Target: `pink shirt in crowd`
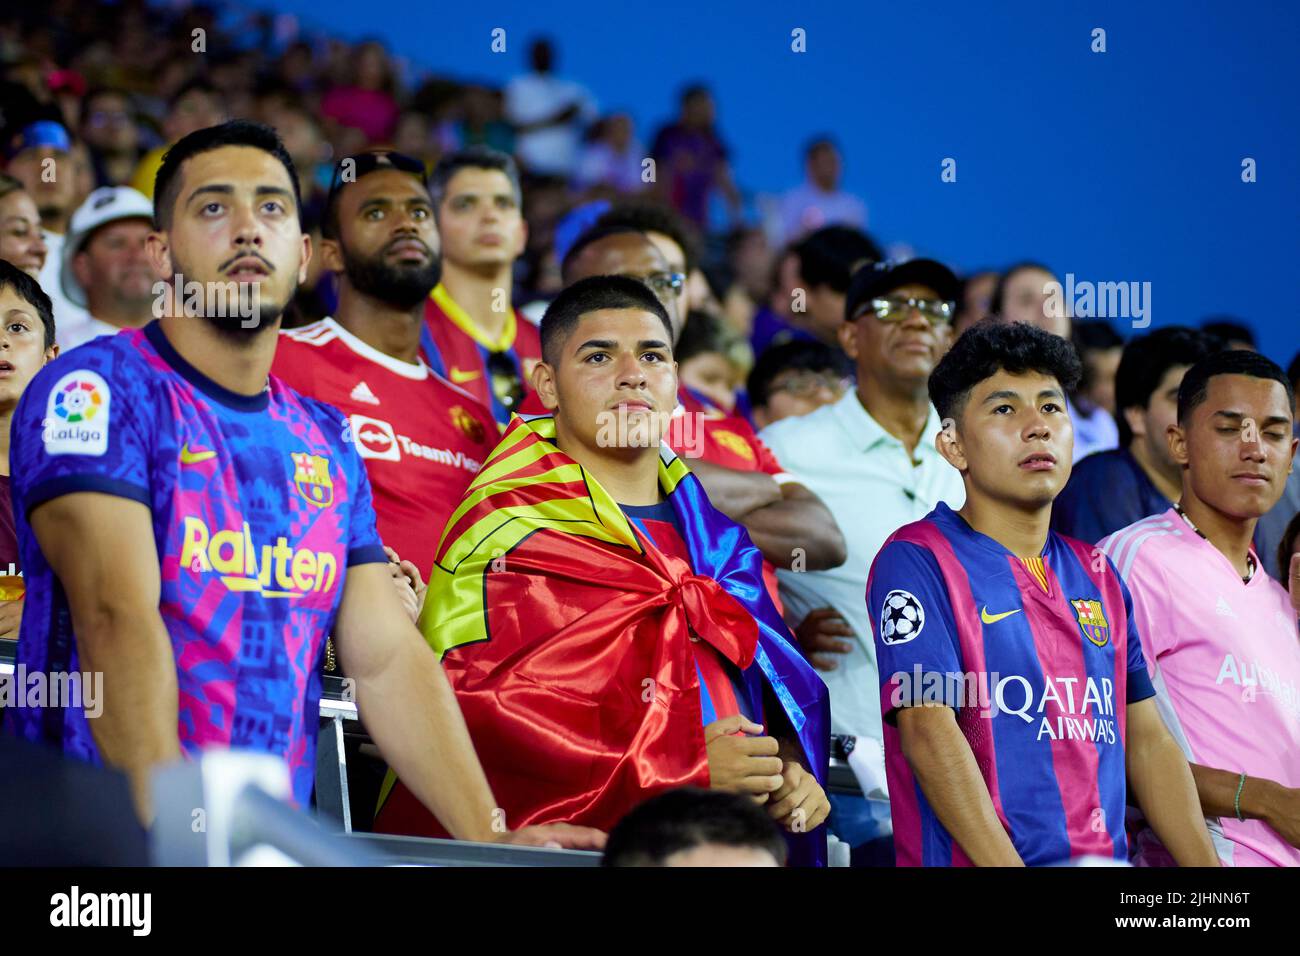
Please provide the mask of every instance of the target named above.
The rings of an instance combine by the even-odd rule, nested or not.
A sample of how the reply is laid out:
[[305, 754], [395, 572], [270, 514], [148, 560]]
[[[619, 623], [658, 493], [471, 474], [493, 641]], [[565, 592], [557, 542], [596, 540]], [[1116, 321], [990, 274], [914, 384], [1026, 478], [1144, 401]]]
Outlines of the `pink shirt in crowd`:
[[[1131, 524], [1100, 542], [1131, 590], [1134, 614], [1163, 719], [1191, 762], [1221, 770], [1269, 779], [1288, 787], [1300, 787], [1300, 641], [1295, 613], [1286, 590], [1258, 565], [1249, 583], [1244, 583], [1230, 561], [1207, 540], [1201, 537], [1173, 508]], [[1300, 853], [1263, 822], [1251, 819], [1243, 823], [1230, 813], [1208, 823], [1220, 857], [1226, 866], [1300, 866]], [[1161, 864], [1170, 858], [1148, 829], [1136, 841], [1138, 864]]]

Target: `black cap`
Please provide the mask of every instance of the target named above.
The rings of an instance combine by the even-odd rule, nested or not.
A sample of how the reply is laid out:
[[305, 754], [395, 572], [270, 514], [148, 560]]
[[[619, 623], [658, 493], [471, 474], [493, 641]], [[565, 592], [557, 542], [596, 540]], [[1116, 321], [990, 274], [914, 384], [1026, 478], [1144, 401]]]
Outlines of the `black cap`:
[[930, 259], [913, 259], [903, 262], [881, 262], [862, 266], [853, 274], [846, 297], [845, 320], [853, 321], [871, 300], [906, 285], [921, 285], [930, 287], [945, 301], [956, 301], [960, 292], [960, 282], [954, 273], [941, 263]]

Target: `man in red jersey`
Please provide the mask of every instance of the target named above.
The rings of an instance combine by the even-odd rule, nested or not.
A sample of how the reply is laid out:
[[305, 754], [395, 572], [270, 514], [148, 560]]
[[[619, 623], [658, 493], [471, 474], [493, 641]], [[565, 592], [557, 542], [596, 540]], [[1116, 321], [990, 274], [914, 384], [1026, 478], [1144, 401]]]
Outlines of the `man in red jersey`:
[[379, 532], [386, 546], [428, 576], [440, 533], [454, 506], [498, 439], [498, 431], [490, 412], [471, 396], [430, 370], [419, 357], [423, 304], [439, 273], [439, 239], [420, 162], [397, 153], [373, 152], [343, 160], [341, 168], [352, 166], [355, 176], [337, 183], [330, 195], [322, 228], [323, 266], [337, 275], [339, 291], [338, 315], [282, 334], [272, 372], [300, 391], [334, 405], [348, 416], [351, 434], [371, 480]]
[[429, 183], [443, 248], [443, 275], [425, 304], [426, 327], [421, 343], [422, 355], [432, 368], [479, 399], [503, 426], [523, 402], [533, 368], [542, 357], [538, 329], [514, 310], [511, 299], [513, 265], [524, 249], [527, 236], [517, 169], [509, 156], [480, 145], [444, 157], [435, 168]]

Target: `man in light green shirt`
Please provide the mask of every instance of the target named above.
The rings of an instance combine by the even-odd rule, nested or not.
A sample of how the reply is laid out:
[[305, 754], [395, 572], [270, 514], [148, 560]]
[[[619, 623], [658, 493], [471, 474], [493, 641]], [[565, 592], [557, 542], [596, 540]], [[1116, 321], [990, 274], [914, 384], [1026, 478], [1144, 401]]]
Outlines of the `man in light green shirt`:
[[860, 780], [878, 765], [880, 790], [868, 783], [866, 799], [833, 795], [832, 832], [855, 848], [854, 862], [892, 863], [891, 823], [884, 787], [880, 686], [864, 589], [873, 559], [889, 535], [902, 526], [926, 516], [941, 500], [957, 509], [965, 502], [961, 474], [942, 458], [934, 444], [942, 425], [928, 400], [926, 380], [951, 343], [951, 318], [959, 282], [949, 269], [931, 260], [914, 260], [896, 265], [863, 266], [855, 273], [846, 301], [846, 320], [840, 329], [839, 342], [856, 366], [857, 386], [838, 401], [804, 416], [780, 420], [760, 434], [790, 474], [819, 496], [833, 514], [847, 541], [848, 559], [839, 567], [824, 571], [778, 571], [786, 616], [806, 653], [831, 690], [832, 732], [858, 738], [859, 757], [853, 761]]

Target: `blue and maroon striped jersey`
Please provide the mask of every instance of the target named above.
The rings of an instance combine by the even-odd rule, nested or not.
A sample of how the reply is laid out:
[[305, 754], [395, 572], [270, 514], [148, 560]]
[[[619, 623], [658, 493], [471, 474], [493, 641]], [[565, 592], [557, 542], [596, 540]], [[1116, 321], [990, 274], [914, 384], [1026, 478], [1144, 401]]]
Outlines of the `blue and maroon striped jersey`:
[[899, 707], [938, 702], [955, 708], [959, 727], [971, 748], [999, 818], [1026, 865], [1046, 865], [1089, 854], [1126, 860], [1125, 704], [1153, 696], [1133, 618], [1130, 593], [1105, 554], [1082, 542], [1050, 532], [1041, 557], [1021, 560], [996, 541], [972, 529], [963, 518], [942, 503], [923, 520], [902, 527], [890, 537], [874, 561], [866, 591], [881, 679], [887, 775], [899, 865], [970, 865], [969, 859], [935, 814], [902, 751], [895, 719]]

